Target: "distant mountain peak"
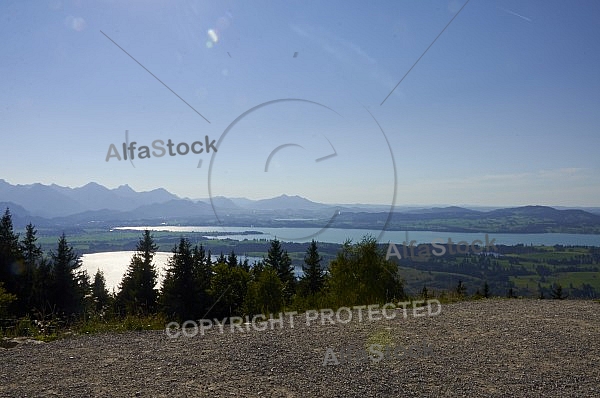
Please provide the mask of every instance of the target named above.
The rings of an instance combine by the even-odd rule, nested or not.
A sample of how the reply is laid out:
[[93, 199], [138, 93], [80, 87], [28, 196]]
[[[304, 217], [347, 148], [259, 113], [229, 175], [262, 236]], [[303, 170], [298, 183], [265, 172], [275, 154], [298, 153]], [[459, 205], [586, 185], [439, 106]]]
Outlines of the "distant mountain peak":
[[[160, 192], [162, 193], [167, 192], [165, 193], [170, 193], [170, 192], [163, 188], [157, 188], [150, 191], [146, 191], [149, 192]], [[172, 195], [176, 196], [177, 195], [171, 194]]]
[[114, 191], [119, 192], [133, 193], [135, 192], [128, 184], [124, 184], [114, 189]]
[[81, 187], [83, 188], [90, 187], [95, 187], [105, 188], [105, 187], [95, 182], [90, 182]]

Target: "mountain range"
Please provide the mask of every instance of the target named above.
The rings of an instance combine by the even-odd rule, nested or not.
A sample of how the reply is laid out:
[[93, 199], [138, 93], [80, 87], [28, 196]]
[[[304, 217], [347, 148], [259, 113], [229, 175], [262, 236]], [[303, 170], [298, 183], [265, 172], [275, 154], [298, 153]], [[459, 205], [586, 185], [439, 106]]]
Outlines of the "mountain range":
[[146, 192], [136, 192], [126, 184], [114, 189], [109, 189], [99, 184], [91, 182], [81, 187], [73, 188], [60, 186], [55, 184], [45, 185], [39, 183], [24, 185], [13, 185], [0, 178], [0, 201], [7, 202], [12, 202], [26, 208], [32, 215], [50, 218], [75, 214], [87, 211], [107, 209], [121, 211], [129, 211], [141, 206], [165, 202], [180, 199], [176, 196], [161, 188]]
[[332, 227], [347, 228], [381, 229], [384, 225], [391, 230], [428, 230], [488, 232], [553, 232], [600, 233], [600, 212], [598, 208], [582, 209], [555, 208], [544, 206], [527, 206], [508, 208], [481, 209], [452, 206], [427, 208], [414, 206], [396, 207], [390, 216], [389, 206], [364, 204], [340, 205], [323, 204], [298, 196], [281, 195], [277, 197], [257, 200], [219, 197], [195, 200], [179, 197], [162, 188], [144, 192], [137, 192], [127, 185], [112, 189], [93, 182], [77, 188], [43, 184], [13, 185], [0, 178], [0, 208], [10, 208], [15, 226], [22, 227], [32, 221], [37, 227], [83, 226], [87, 225], [104, 226], [146, 224], [213, 225], [280, 227], [322, 227], [327, 224]]
[[26, 219], [41, 225], [54, 224], [62, 225], [69, 224], [80, 224], [88, 222], [154, 220], [174, 220], [204, 218], [203, 222], [218, 222], [213, 207], [219, 211], [238, 214], [253, 213], [276, 212], [280, 215], [296, 211], [318, 213], [333, 206], [310, 201], [299, 196], [282, 195], [275, 198], [252, 200], [244, 198], [234, 198], [216, 197], [212, 199], [194, 200], [180, 197], [161, 188], [138, 193], [126, 184], [112, 190], [94, 182], [75, 188], [60, 186], [55, 184], [47, 185], [38, 183], [23, 185], [13, 185], [0, 178], [0, 207], [11, 209], [14, 224], [20, 224]]

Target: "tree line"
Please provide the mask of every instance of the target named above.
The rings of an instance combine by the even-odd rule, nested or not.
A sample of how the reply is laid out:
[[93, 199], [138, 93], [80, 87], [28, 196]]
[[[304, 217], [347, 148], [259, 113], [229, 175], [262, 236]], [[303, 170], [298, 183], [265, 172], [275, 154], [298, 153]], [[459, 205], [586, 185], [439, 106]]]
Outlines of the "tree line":
[[51, 316], [70, 321], [79, 319], [87, 313], [103, 317], [149, 316], [159, 313], [172, 320], [182, 320], [276, 313], [288, 309], [300, 311], [311, 308], [335, 308], [342, 306], [383, 303], [406, 298], [402, 280], [394, 263], [385, 259], [385, 253], [373, 237], [364, 237], [359, 243], [345, 242], [333, 260], [327, 266], [319, 254], [318, 243], [313, 240], [307, 247], [302, 266], [303, 274], [300, 278], [296, 277], [290, 256], [277, 239], [270, 241], [266, 256], [252, 265], [238, 257], [233, 251], [227, 255], [221, 254], [215, 261], [202, 245], [194, 245], [183, 236], [173, 248], [162, 284], [158, 285], [158, 272], [153, 260], [158, 248], [150, 231], [144, 231], [116, 292], [108, 292], [103, 274], [100, 270], [92, 277], [82, 270], [80, 258], [68, 243], [64, 234], [59, 238], [56, 249], [45, 256], [37, 242], [36, 229], [31, 223], [27, 226], [23, 238], [14, 231], [10, 212], [8, 208], [0, 221], [0, 318], [8, 316], [41, 319]]

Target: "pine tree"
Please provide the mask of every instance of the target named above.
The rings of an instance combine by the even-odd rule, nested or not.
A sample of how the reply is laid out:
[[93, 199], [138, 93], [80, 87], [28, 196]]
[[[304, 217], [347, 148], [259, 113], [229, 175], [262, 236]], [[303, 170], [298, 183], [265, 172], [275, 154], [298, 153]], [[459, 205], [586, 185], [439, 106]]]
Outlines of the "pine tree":
[[294, 268], [290, 257], [287, 251], [284, 251], [279, 240], [276, 239], [272, 240], [265, 261], [265, 266], [274, 269], [283, 285], [283, 289], [285, 302], [289, 303], [295, 291], [296, 279], [294, 273]]
[[489, 285], [486, 280], [484, 283], [483, 290], [483, 295], [485, 298], [489, 298], [490, 294], [490, 290]]
[[264, 271], [265, 267], [265, 263], [264, 258], [263, 260], [255, 261], [253, 265], [250, 270], [250, 274], [252, 282], [253, 281], [257, 281], [260, 276], [260, 274]]
[[30, 223], [26, 227], [26, 232], [24, 237], [20, 244], [20, 248], [23, 258], [23, 274], [21, 275], [20, 282], [19, 296], [21, 300], [24, 311], [30, 311], [33, 303], [33, 288], [36, 269], [37, 269], [42, 258], [42, 252], [41, 248], [37, 243], [36, 231], [34, 226]]
[[304, 274], [301, 278], [299, 284], [299, 289], [304, 296], [317, 294], [324, 287], [325, 275], [321, 265], [322, 258], [319, 254], [317, 244], [313, 239], [307, 250], [304, 259], [305, 266], [303, 266], [303, 272]]
[[106, 286], [106, 281], [104, 275], [102, 271], [98, 269], [94, 277], [94, 280], [92, 286], [92, 298], [94, 309], [95, 311], [100, 313], [105, 310], [108, 306], [110, 301], [110, 295]]
[[210, 251], [206, 252], [203, 245], [193, 247], [194, 276], [198, 290], [198, 295], [199, 309], [202, 315], [206, 314], [212, 304], [209, 292], [213, 275], [213, 268]]
[[2, 282], [0, 282], [0, 317], [4, 317], [9, 315], [9, 307], [12, 302], [16, 300], [16, 296], [7, 292], [4, 288]]
[[30, 309], [41, 320], [45, 319], [45, 314], [50, 314], [56, 312], [52, 302], [52, 264], [48, 259], [42, 258], [34, 273], [34, 277], [32, 289], [32, 297]]
[[424, 285], [421, 292], [421, 296], [423, 300], [428, 300], [428, 290], [426, 286], [427, 285]]
[[82, 264], [79, 257], [68, 243], [63, 232], [59, 239], [56, 252], [51, 252], [51, 293], [50, 291], [51, 302], [55, 307], [58, 313], [69, 316], [76, 315], [82, 312], [84, 308], [84, 298], [87, 293], [86, 289], [90, 282], [86, 280], [86, 274], [78, 270]]
[[538, 298], [541, 299], [545, 299], [545, 296], [544, 291], [540, 283], [538, 283]]
[[248, 258], [244, 258], [243, 262], [241, 259], [239, 262], [239, 266], [245, 270], [245, 271], [249, 273], [251, 268], [249, 264], [249, 262]]
[[552, 286], [551, 293], [552, 300], [553, 299], [562, 300], [568, 297], [563, 292], [562, 286], [557, 283]]
[[136, 247], [136, 252], [132, 257], [130, 264], [126, 272], [120, 285], [120, 290], [117, 296], [117, 305], [121, 310], [127, 314], [145, 315], [156, 313], [158, 308], [158, 291], [156, 287], [158, 274], [156, 268], [153, 263], [153, 259], [158, 247], [155, 243], [150, 231], [145, 230]]
[[142, 260], [141, 275], [139, 287], [139, 301], [141, 304], [143, 309], [142, 313], [149, 314], [156, 313], [158, 309], [158, 289], [156, 288], [158, 275], [155, 265], [153, 263], [153, 259], [158, 247], [155, 243], [150, 233], [150, 231], [146, 230], [141, 240], [139, 241], [137, 249], [138, 253], [142, 252]]
[[25, 236], [21, 242], [20, 246], [25, 264], [32, 268], [36, 268], [42, 256], [42, 252], [41, 248], [37, 243], [37, 236], [36, 238], [37, 231], [33, 225], [30, 222], [26, 227], [26, 231]]
[[19, 244], [19, 236], [14, 231], [10, 210], [7, 207], [0, 221], [0, 282], [4, 284], [4, 289], [11, 294], [19, 294], [19, 285], [18, 276], [22, 271], [22, 257]]
[[230, 267], [234, 267], [238, 266], [238, 260], [236, 255], [234, 251], [232, 250], [230, 254], [228, 256], [226, 261], [229, 266]]
[[208, 277], [209, 272], [206, 267], [208, 263], [204, 257], [203, 250], [192, 248], [188, 239], [181, 238], [179, 244], [173, 248], [173, 255], [169, 261], [167, 271], [161, 292], [160, 303], [165, 314], [170, 318], [182, 321], [195, 319], [204, 316], [203, 312], [207, 305], [207, 296], [204, 288], [210, 282], [204, 279]]

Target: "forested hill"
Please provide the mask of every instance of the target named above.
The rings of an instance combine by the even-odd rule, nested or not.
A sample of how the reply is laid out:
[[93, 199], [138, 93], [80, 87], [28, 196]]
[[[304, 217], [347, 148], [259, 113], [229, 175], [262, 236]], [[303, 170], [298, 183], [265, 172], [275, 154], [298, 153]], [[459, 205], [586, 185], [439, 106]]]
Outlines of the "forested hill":
[[[548, 233], [552, 232], [596, 234], [600, 233], [600, 215], [581, 210], [560, 210], [545, 206], [525, 206], [487, 211], [479, 211], [456, 207], [441, 208], [410, 212], [394, 212], [389, 219], [387, 230], [425, 230], [457, 232], [517, 233]], [[388, 213], [343, 213], [337, 216], [333, 226], [340, 228], [352, 226], [356, 228], [383, 222], [388, 218]]]

